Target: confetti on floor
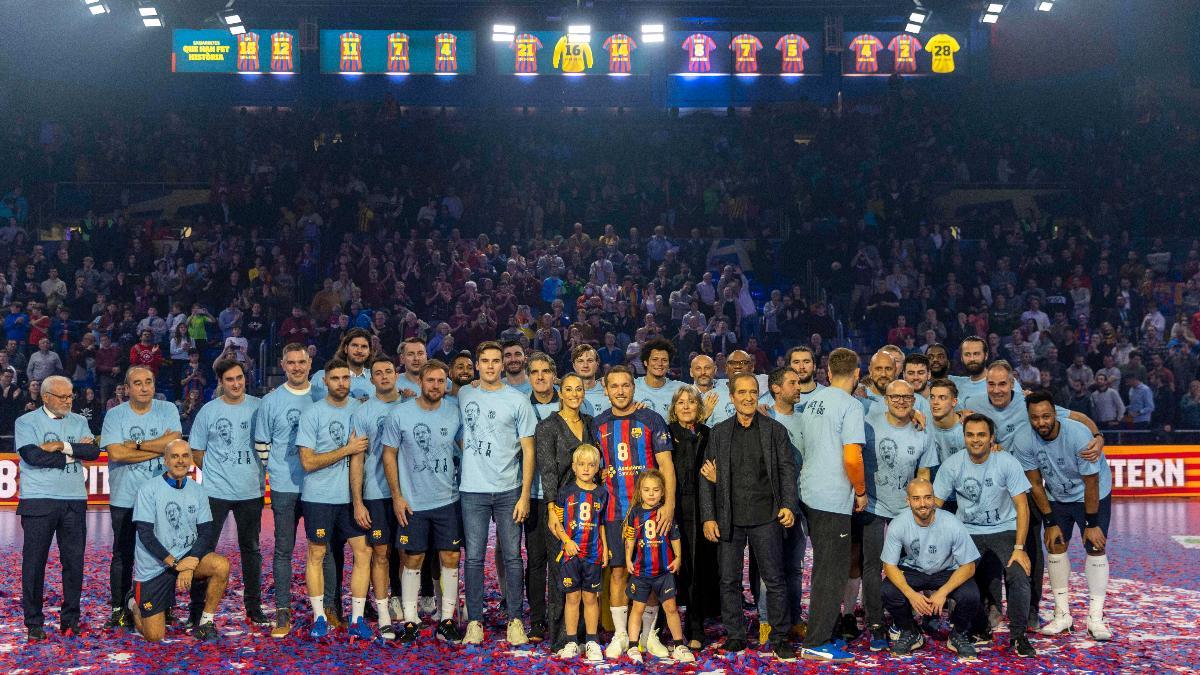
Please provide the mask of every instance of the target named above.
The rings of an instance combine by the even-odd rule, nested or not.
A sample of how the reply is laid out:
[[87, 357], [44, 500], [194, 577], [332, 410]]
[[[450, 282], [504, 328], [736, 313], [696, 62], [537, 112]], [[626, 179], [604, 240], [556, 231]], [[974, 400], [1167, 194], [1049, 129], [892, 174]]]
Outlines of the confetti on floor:
[[[408, 673], [576, 673], [590, 670], [581, 661], [565, 662], [550, 655], [547, 647], [510, 648], [506, 643], [489, 641], [482, 647], [450, 646], [432, 639], [433, 622], [426, 620], [420, 641], [413, 647], [359, 642], [351, 646], [344, 630], [318, 643], [305, 636], [310, 614], [300, 591], [294, 591], [298, 630], [286, 640], [271, 640], [267, 629], [246, 625], [242, 611], [240, 575], [231, 522], [226, 528], [219, 551], [230, 556], [235, 574], [217, 620], [222, 639], [203, 645], [174, 627], [161, 645], [149, 645], [130, 631], [101, 629], [108, 612], [108, 555], [110, 536], [107, 511], [90, 512], [83, 608], [87, 634], [80, 638], [63, 638], [56, 632], [59, 600], [57, 552], [52, 550], [47, 601], [48, 641], [32, 645], [26, 643], [20, 603], [20, 520], [11, 512], [0, 513], [0, 635], [0, 672], [17, 673], [168, 673], [232, 671], [263, 673], [342, 672], [395, 669]], [[696, 673], [753, 673], [848, 672], [871, 668], [892, 673], [1024, 673], [1197, 672], [1200, 661], [1200, 550], [1182, 545], [1175, 537], [1200, 537], [1200, 501], [1116, 501], [1109, 536], [1112, 578], [1107, 605], [1114, 641], [1100, 644], [1089, 639], [1085, 630], [1086, 588], [1079, 564], [1084, 554], [1076, 539], [1070, 552], [1076, 571], [1071, 577], [1075, 633], [1061, 637], [1030, 636], [1040, 655], [1034, 660], [1019, 660], [1000, 648], [982, 651], [978, 662], [962, 664], [938, 640], [906, 659], [868, 652], [862, 643], [852, 645], [857, 663], [832, 667], [806, 662], [783, 664], [752, 650], [730, 658], [711, 646], [699, 653], [695, 664], [684, 666], [662, 661], [636, 665], [623, 660], [593, 669], [603, 673], [675, 672]], [[503, 636], [503, 616], [495, 609], [500, 596], [493, 576], [488, 575], [488, 638]], [[270, 513], [265, 514], [262, 538], [266, 603], [273, 606], [270, 570]], [[301, 548], [297, 550], [293, 581], [297, 590], [303, 582]], [[710, 621], [707, 637], [719, 644], [721, 628]], [[1042, 611], [1049, 610], [1049, 587], [1047, 582]], [[1001, 630], [997, 642], [1006, 646], [1008, 636]]]

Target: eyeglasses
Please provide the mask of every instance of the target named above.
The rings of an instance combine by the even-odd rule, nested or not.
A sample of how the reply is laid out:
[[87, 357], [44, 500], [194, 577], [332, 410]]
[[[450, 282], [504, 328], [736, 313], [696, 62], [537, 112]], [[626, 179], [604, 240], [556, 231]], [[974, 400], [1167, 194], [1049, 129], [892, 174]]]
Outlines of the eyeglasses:
[[77, 397], [74, 393], [63, 395], [50, 392], [45, 392], [47, 395], [57, 399], [67, 401], [72, 400]]
[[744, 360], [727, 360], [727, 365], [736, 365], [734, 366], [743, 365], [748, 365], [752, 363], [752, 361], [748, 359]]
[[890, 401], [895, 403], [910, 402], [915, 401], [915, 395], [887, 395], [886, 398]]

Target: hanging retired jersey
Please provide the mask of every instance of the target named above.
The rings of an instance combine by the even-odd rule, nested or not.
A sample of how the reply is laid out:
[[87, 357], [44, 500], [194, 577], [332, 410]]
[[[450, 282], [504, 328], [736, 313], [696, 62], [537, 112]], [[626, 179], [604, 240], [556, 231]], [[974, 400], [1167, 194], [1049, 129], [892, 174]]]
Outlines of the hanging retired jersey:
[[952, 73], [955, 69], [955, 63], [954, 54], [960, 50], [960, 45], [954, 37], [946, 34], [937, 34], [926, 43], [925, 49], [932, 54], [932, 72], [941, 74]]
[[594, 419], [592, 431], [594, 442], [601, 452], [601, 474], [611, 496], [606, 515], [608, 520], [622, 520], [632, 503], [638, 475], [647, 469], [658, 467], [656, 455], [662, 452], [671, 452], [671, 446], [665, 422], [661, 416], [651, 410], [639, 409], [627, 416], [615, 416], [610, 408]]
[[259, 36], [255, 33], [247, 32], [237, 37], [238, 49], [238, 62], [237, 69], [241, 72], [254, 72], [258, 71], [260, 67], [259, 60]]
[[341, 72], [355, 73], [362, 72], [362, 35], [354, 32], [345, 32], [340, 35], [340, 68]]
[[805, 38], [796, 34], [789, 34], [781, 37], [775, 44], [775, 49], [781, 52], [782, 58], [782, 73], [802, 73], [804, 69], [804, 52], [810, 48], [809, 44]]
[[629, 36], [624, 34], [612, 34], [602, 45], [603, 49], [609, 52], [609, 73], [631, 73], [631, 51], [637, 48], [636, 42]]
[[914, 35], [902, 34], [893, 38], [888, 45], [888, 50], [894, 53], [894, 71], [900, 73], [914, 73], [917, 69], [915, 56], [923, 48], [920, 42]]
[[440, 33], [435, 36], [435, 71], [442, 73], [456, 73], [458, 69], [457, 54], [457, 36], [451, 33]]
[[680, 47], [688, 54], [688, 72], [711, 72], [711, 56], [717, 45], [712, 38], [699, 32], [686, 38]]
[[557, 42], [552, 59], [553, 68], [560, 68], [565, 73], [581, 73], [593, 66], [593, 55], [590, 45], [586, 42], [572, 43], [567, 36], [563, 36]]
[[285, 32], [277, 32], [271, 35], [271, 72], [288, 73], [294, 72], [293, 48], [294, 44], [293, 34]]
[[408, 35], [402, 32], [396, 32], [388, 35], [387, 39], [388, 47], [388, 52], [387, 71], [391, 73], [407, 73], [410, 69], [409, 49], [410, 45], [410, 39]]
[[537, 73], [538, 69], [537, 58], [537, 52], [544, 47], [539, 38], [529, 33], [523, 33], [516, 36], [509, 46], [515, 51], [515, 73]]
[[853, 39], [849, 45], [854, 55], [855, 61], [855, 71], [861, 73], [878, 73], [878, 52], [883, 48], [883, 44], [876, 36], [868, 34], [862, 34]]
[[656, 517], [660, 507], [649, 509], [639, 507], [630, 512], [623, 533], [624, 539], [634, 541], [632, 560], [634, 568], [629, 571], [632, 576], [652, 578], [668, 572], [668, 568], [674, 559], [674, 554], [670, 541], [681, 538], [677, 523], [672, 522], [669, 531], [660, 531]]
[[762, 43], [756, 36], [749, 34], [740, 34], [732, 39], [729, 48], [733, 51], [735, 59], [735, 73], [758, 73], [758, 53], [763, 47]]

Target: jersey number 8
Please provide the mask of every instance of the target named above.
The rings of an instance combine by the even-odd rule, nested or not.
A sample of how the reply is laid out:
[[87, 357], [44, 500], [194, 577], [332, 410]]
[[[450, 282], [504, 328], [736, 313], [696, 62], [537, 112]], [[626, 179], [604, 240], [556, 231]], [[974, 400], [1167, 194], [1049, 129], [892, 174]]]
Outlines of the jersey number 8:
[[629, 453], [629, 447], [627, 443], [621, 442], [617, 446], [617, 457], [619, 461], [623, 462], [627, 462], [630, 456]]
[[644, 524], [644, 529], [647, 539], [652, 540], [656, 539], [657, 531], [657, 524], [655, 520], [649, 519]]
[[588, 502], [581, 502], [579, 506], [579, 520], [582, 522], [586, 522], [591, 520], [591, 504]]

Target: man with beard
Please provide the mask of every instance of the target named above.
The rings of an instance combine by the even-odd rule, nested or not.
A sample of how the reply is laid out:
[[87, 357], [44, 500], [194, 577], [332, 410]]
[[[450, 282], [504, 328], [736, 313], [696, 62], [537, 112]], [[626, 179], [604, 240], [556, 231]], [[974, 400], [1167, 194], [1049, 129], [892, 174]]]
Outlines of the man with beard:
[[786, 355], [786, 365], [797, 374], [796, 401], [795, 400], [796, 412], [801, 413], [807, 401], [814, 395], [826, 387], [815, 380], [817, 366], [813, 350], [806, 345], [790, 348]]
[[929, 345], [925, 350], [925, 354], [929, 361], [929, 371], [931, 379], [939, 379], [947, 377], [949, 370], [949, 359], [946, 348], [941, 344], [936, 342]]
[[110, 511], [113, 534], [113, 549], [110, 569], [111, 617], [105, 627], [130, 626], [131, 619], [124, 601], [131, 587], [136, 533], [132, 518], [138, 487], [163, 475], [162, 454], [170, 441], [180, 438], [182, 430], [178, 408], [169, 402], [155, 399], [155, 376], [147, 367], [133, 366], [126, 372], [125, 383], [130, 399], [108, 411], [104, 418], [101, 436], [107, 444], [104, 449], [108, 452], [110, 491]]
[[[347, 363], [351, 374], [350, 396], [359, 402], [366, 401], [373, 394], [374, 388], [370, 380], [370, 373], [367, 365], [372, 353], [370, 332], [361, 328], [353, 328], [346, 331], [333, 358]], [[327, 392], [324, 387], [324, 371], [320, 370], [313, 374], [310, 382], [313, 402], [322, 400]]]
[[1024, 468], [1031, 484], [1033, 502], [1046, 524], [1045, 539], [1048, 553], [1046, 561], [1053, 593], [1055, 610], [1053, 620], [1041, 628], [1042, 634], [1055, 635], [1071, 630], [1072, 620], [1069, 609], [1068, 584], [1070, 569], [1067, 548], [1075, 525], [1080, 527], [1087, 559], [1085, 571], [1090, 602], [1087, 623], [1089, 635], [1097, 641], [1111, 640], [1112, 634], [1105, 623], [1103, 615], [1109, 572], [1106, 546], [1111, 507], [1112, 476], [1104, 454], [1093, 460], [1085, 458], [1090, 430], [1083, 425], [1057, 415], [1049, 392], [1038, 391], [1025, 398], [1029, 424], [1021, 429], [1013, 441], [1014, 452]]
[[[864, 412], [869, 413], [875, 405], [883, 406], [886, 402], [886, 390], [890, 383], [895, 380], [901, 366], [894, 355], [885, 349], [880, 349], [871, 357], [868, 370], [869, 382], [864, 385], [862, 400], [864, 407]], [[914, 402], [914, 408], [917, 413], [916, 417], [917, 425], [922, 428], [929, 416], [928, 401], [923, 397], [915, 397]]]
[[418, 596], [422, 572], [430, 545], [437, 550], [440, 573], [441, 595], [437, 639], [456, 644], [463, 639], [453, 617], [458, 596], [460, 550], [463, 539], [458, 481], [461, 459], [462, 425], [458, 408], [454, 401], [445, 401], [448, 366], [437, 360], [429, 360], [417, 371], [421, 381], [421, 395], [392, 408], [384, 424], [382, 458], [393, 513], [397, 520], [398, 546], [404, 550], [400, 588], [404, 627], [401, 638], [405, 642], [414, 642], [419, 636]]
[[[204, 472], [202, 487], [208, 498], [213, 520], [215, 547], [228, 516], [232, 513], [235, 522], [243, 576], [244, 600], [247, 620], [260, 626], [272, 623], [261, 610], [261, 574], [262, 560], [259, 544], [264, 496], [264, 468], [254, 449], [254, 426], [261, 399], [246, 394], [246, 374], [243, 366], [235, 360], [222, 360], [213, 365], [223, 395], [203, 405], [193, 421], [188, 441], [193, 449], [196, 466]], [[193, 583], [191, 589], [190, 623], [197, 627], [205, 600], [205, 583]]]
[[[383, 432], [386, 419], [402, 398], [396, 388], [396, 373], [394, 364], [390, 358], [381, 355], [372, 358], [370, 365], [372, 382], [375, 387], [375, 395], [356, 409], [351, 418], [354, 434], [370, 439], [366, 453], [352, 455], [350, 462], [350, 488], [355, 522], [366, 531], [367, 544], [371, 547], [371, 583], [374, 590], [380, 635], [386, 641], [396, 637], [390, 614], [389, 601], [400, 589], [398, 583], [390, 578], [389, 562], [394, 556], [394, 536], [397, 522], [391, 507], [390, 492], [381, 458], [383, 453]], [[389, 580], [393, 584], [389, 596]]]
[[891, 643], [891, 652], [898, 656], [907, 656], [924, 644], [924, 637], [915, 625], [914, 612], [923, 616], [939, 616], [949, 599], [956, 603], [950, 619], [953, 629], [947, 641], [947, 647], [958, 654], [960, 660], [977, 660], [977, 653], [968, 635], [972, 621], [980, 608], [979, 593], [973, 578], [979, 554], [966, 528], [953, 515], [936, 509], [932, 485], [927, 479], [916, 478], [907, 485], [908, 509], [901, 511], [888, 528], [881, 557], [886, 578], [882, 587], [883, 603], [900, 633]]
[[532, 388], [526, 372], [526, 356], [524, 348], [518, 341], [508, 341], [502, 344], [502, 355], [504, 371], [503, 383], [516, 389], [527, 396], [531, 394]]
[[450, 372], [446, 395], [452, 397], [457, 395], [461, 388], [470, 384], [475, 378], [476, 374], [473, 356], [469, 350], [464, 350], [457, 353], [449, 363]]
[[641, 403], [664, 419], [666, 418], [674, 393], [684, 383], [669, 378], [668, 373], [675, 354], [675, 346], [665, 339], [655, 339], [646, 342], [640, 352], [640, 359], [645, 369], [646, 374], [635, 381], [634, 385]]
[[[284, 383], [263, 397], [255, 426], [255, 450], [266, 465], [271, 487], [271, 508], [274, 520], [273, 573], [275, 588], [276, 616], [271, 636], [278, 639], [286, 637], [292, 629], [291, 602], [292, 560], [300, 517], [301, 490], [304, 474], [296, 444], [296, 435], [301, 418], [313, 404], [309, 379], [311, 361], [306, 346], [300, 343], [290, 343], [284, 347], [280, 364], [287, 378]], [[335, 580], [332, 557], [326, 563], [326, 575], [331, 583]], [[327, 585], [327, 597], [336, 598], [336, 593]], [[331, 624], [337, 620], [337, 614], [326, 614]]]
[[715, 379], [716, 367], [712, 358], [706, 355], [700, 354], [693, 358], [689, 366], [689, 371], [694, 385], [701, 395], [703, 404], [700, 411], [701, 421], [703, 422], [710, 418], [717, 407], [721, 397], [720, 392], [715, 389]]
[[[757, 382], [761, 381], [758, 375], [754, 375], [754, 360], [749, 353], [742, 350], [735, 350], [730, 353], [726, 362], [727, 379], [719, 383], [714, 381], [712, 392], [701, 390], [705, 395], [705, 410], [710, 412], [705, 423], [711, 427], [735, 415], [735, 407], [728, 389], [726, 385], [729, 380], [741, 374], [753, 374]], [[770, 405], [769, 391], [765, 383], [760, 382], [760, 391], [765, 392], [759, 404], [764, 408]]]
[[[1003, 576], [1006, 588], [1011, 648], [1019, 657], [1031, 657], [1037, 655], [1025, 635], [1028, 617], [1030, 560], [1024, 549], [1029, 518], [1028, 500], [1025, 495], [1031, 487], [1019, 461], [1011, 453], [993, 451], [994, 423], [984, 415], [973, 414], [963, 421], [966, 450], [951, 457], [941, 466], [934, 484], [936, 503], [940, 507], [947, 498], [955, 497], [959, 505], [957, 516], [965, 526], [981, 556], [976, 568], [975, 582], [981, 593], [985, 593]], [[988, 613], [980, 611], [972, 622], [971, 635], [976, 645], [991, 643]], [[993, 597], [990, 604], [998, 608], [1001, 604], [999, 597]]]
[[860, 635], [853, 612], [861, 582], [863, 594], [866, 624], [869, 631], [871, 652], [887, 649], [887, 631], [883, 624], [880, 557], [883, 547], [885, 527], [906, 507], [905, 488], [914, 477], [928, 480], [931, 467], [937, 463], [932, 435], [914, 424], [913, 415], [916, 396], [911, 385], [903, 380], [895, 380], [888, 385], [886, 391], [886, 406], [875, 406], [865, 414], [865, 443], [863, 453], [866, 475], [868, 504], [863, 512], [854, 515], [851, 530], [851, 569], [844, 596], [841, 634], [849, 643]]
[[[968, 399], [984, 396], [987, 392], [987, 386], [985, 372], [985, 364], [989, 356], [987, 342], [978, 336], [971, 336], [961, 340], [959, 353], [960, 361], [964, 375], [949, 375], [949, 379], [954, 382], [958, 390], [958, 398], [965, 406]], [[1023, 397], [1023, 391], [1016, 396]]]
[[404, 340], [399, 347], [399, 356], [404, 373], [397, 386], [400, 394], [406, 400], [418, 396], [420, 391], [419, 372], [421, 366], [427, 361], [426, 343], [421, 337], [412, 337]]
[[348, 362], [336, 358], [328, 361], [322, 371], [325, 396], [314, 404], [301, 419], [296, 438], [301, 464], [305, 472], [302, 488], [302, 509], [308, 542], [306, 556], [305, 578], [314, 620], [309, 636], [323, 639], [330, 630], [324, 607], [324, 564], [329, 542], [348, 542], [353, 550], [353, 564], [350, 584], [352, 608], [349, 632], [352, 639], [370, 639], [373, 634], [363, 618], [371, 573], [371, 550], [366, 541], [364, 529], [355, 521], [351, 506], [349, 458], [367, 451], [370, 439], [353, 432], [352, 416], [359, 404], [350, 397], [352, 375]]
[[906, 356], [903, 366], [902, 377], [912, 386], [916, 394], [928, 400], [928, 384], [930, 380], [929, 360], [926, 355], [916, 353]]
[[572, 365], [576, 374], [580, 376], [584, 383], [585, 390], [585, 401], [581, 411], [592, 416], [598, 415], [610, 405], [602, 383], [597, 376], [600, 364], [599, 355], [596, 349], [589, 344], [576, 346], [572, 353]]

